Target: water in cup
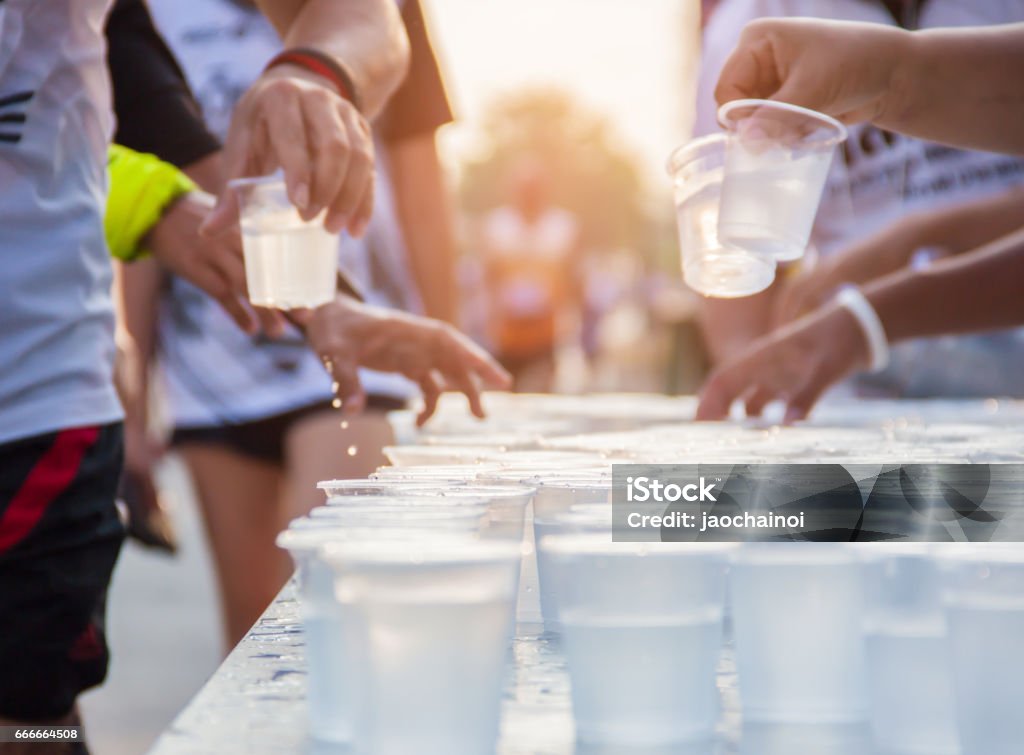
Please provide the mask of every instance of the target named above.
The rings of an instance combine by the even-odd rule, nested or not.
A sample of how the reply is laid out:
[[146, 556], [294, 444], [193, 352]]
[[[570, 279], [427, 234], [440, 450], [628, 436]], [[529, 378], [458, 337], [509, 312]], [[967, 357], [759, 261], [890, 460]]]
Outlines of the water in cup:
[[229, 183], [239, 200], [244, 259], [249, 299], [253, 305], [284, 309], [315, 307], [333, 300], [336, 291], [338, 267], [338, 237], [325, 230], [320, 217], [306, 223], [289, 201], [283, 179], [276, 176], [239, 179]]
[[836, 145], [845, 140], [847, 132], [842, 124], [826, 115], [785, 103], [761, 100], [733, 100], [719, 108], [718, 120], [729, 131], [718, 221], [718, 236], [723, 244], [770, 256], [781, 262], [801, 258], [807, 246]]
[[1024, 736], [1024, 719], [1019, 711], [1024, 695], [1024, 546], [991, 543], [944, 559], [944, 599], [949, 635], [949, 649], [962, 755], [1007, 755], [1020, 752]]
[[959, 752], [945, 618], [942, 609], [939, 573], [927, 545], [874, 543], [864, 547], [866, 587], [865, 641], [873, 736], [878, 749], [886, 753], [918, 753], [932, 755], [955, 755]]
[[357, 698], [354, 725], [354, 753], [378, 755], [476, 755], [494, 750], [498, 732], [501, 695], [517, 590], [521, 544], [504, 541], [455, 540], [410, 542], [399, 544], [371, 541], [340, 543], [325, 547], [324, 554], [335, 570], [335, 594], [345, 614], [346, 640], [360, 659], [351, 679]]
[[572, 690], [578, 738], [586, 742], [614, 742], [641, 746], [708, 737], [718, 714], [718, 700], [713, 684], [704, 685], [700, 693], [693, 695], [694, 680], [713, 680], [717, 661], [717, 650], [722, 638], [722, 610], [710, 609], [702, 612], [662, 616], [610, 616], [592, 617], [583, 612], [565, 611], [561, 617], [567, 661], [572, 671]]
[[863, 584], [861, 566], [853, 551], [840, 544], [788, 543], [764, 543], [744, 546], [738, 553], [732, 568], [731, 592], [740, 696], [745, 720], [824, 722], [867, 720], [867, 704], [863, 636]]
[[720, 197], [724, 171], [725, 138], [718, 135], [694, 141], [675, 151], [669, 161], [669, 170], [673, 177], [675, 203], [685, 283], [696, 291], [707, 296], [729, 298], [752, 295], [765, 289], [774, 281], [776, 262], [770, 254], [754, 249], [748, 249], [720, 243], [718, 227]]
[[549, 556], [557, 597], [557, 612], [570, 675], [574, 717], [579, 741], [622, 746], [659, 746], [694, 740], [711, 740], [720, 706], [714, 677], [721, 647], [728, 545], [666, 543], [615, 543], [607, 531], [543, 537], [539, 548]]

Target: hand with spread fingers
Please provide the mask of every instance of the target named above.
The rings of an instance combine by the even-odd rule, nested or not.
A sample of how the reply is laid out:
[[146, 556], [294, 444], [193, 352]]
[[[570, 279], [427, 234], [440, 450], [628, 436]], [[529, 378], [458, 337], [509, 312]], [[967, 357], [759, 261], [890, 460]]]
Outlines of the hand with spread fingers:
[[778, 399], [786, 403], [785, 422], [792, 422], [805, 418], [822, 394], [830, 387], [859, 367], [868, 364], [868, 345], [857, 321], [848, 311], [836, 305], [830, 305], [818, 312], [777, 330], [753, 343], [744, 353], [714, 371], [702, 388], [697, 420], [718, 420], [727, 418], [734, 401], [743, 399], [747, 416], [759, 416], [767, 404]]
[[307, 340], [322, 360], [335, 382], [335, 394], [341, 399], [343, 412], [358, 413], [365, 405], [365, 396], [357, 374], [360, 367], [401, 374], [419, 384], [426, 406], [417, 419], [420, 426], [433, 415], [441, 394], [446, 391], [458, 391], [466, 396], [473, 414], [481, 419], [485, 415], [480, 396], [484, 388], [507, 389], [511, 383], [509, 375], [484, 350], [446, 323], [401, 312], [359, 303], [340, 295], [335, 301], [318, 308], [294, 313], [294, 319], [305, 328]]

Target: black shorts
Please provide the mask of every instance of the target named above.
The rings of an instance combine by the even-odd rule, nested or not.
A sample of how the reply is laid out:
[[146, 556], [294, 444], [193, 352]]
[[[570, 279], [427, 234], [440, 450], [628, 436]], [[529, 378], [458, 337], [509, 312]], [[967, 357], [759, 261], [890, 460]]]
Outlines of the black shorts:
[[[331, 401], [319, 401], [286, 412], [247, 422], [185, 427], [178, 427], [173, 431], [170, 443], [173, 448], [188, 445], [214, 445], [223, 447], [241, 455], [263, 462], [276, 465], [283, 465], [285, 453], [285, 437], [296, 422], [314, 413], [333, 410]], [[404, 409], [407, 403], [403, 400], [387, 396], [369, 395], [367, 401], [367, 409], [385, 411]]]
[[114, 502], [122, 462], [123, 434], [121, 423], [99, 427], [73, 428], [0, 445], [0, 689], [0, 717], [26, 722], [56, 720], [68, 714], [80, 693], [104, 681], [109, 659], [104, 630], [107, 589], [125, 533]]

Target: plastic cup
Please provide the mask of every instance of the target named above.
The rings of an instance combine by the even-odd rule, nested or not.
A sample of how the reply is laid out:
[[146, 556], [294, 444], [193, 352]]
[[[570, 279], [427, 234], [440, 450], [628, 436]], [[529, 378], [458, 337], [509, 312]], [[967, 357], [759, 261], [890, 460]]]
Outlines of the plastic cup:
[[607, 503], [592, 504], [577, 504], [552, 516], [535, 518], [533, 529], [536, 546], [536, 579], [538, 586], [540, 616], [546, 632], [553, 634], [561, 634], [562, 628], [559, 618], [559, 591], [550, 553], [540, 544], [554, 536], [570, 534], [603, 533], [607, 540], [611, 540], [612, 528], [612, 506]]
[[423, 466], [435, 465], [446, 466], [454, 464], [474, 464], [482, 458], [484, 452], [479, 448], [463, 446], [426, 445], [399, 445], [384, 447], [383, 452], [390, 464], [396, 467]]
[[429, 542], [352, 541], [325, 546], [324, 556], [336, 571], [335, 593], [345, 615], [346, 637], [360, 661], [351, 678], [356, 700], [353, 744], [355, 753], [378, 755], [477, 755], [495, 750], [506, 659], [509, 648], [521, 548], [520, 544], [500, 541], [448, 542], [436, 545]]
[[744, 99], [726, 103], [718, 110], [718, 121], [729, 132], [717, 227], [722, 244], [773, 257], [780, 261], [797, 259], [803, 256], [822, 195], [835, 147], [846, 139], [847, 130], [839, 121], [817, 112], [781, 102]]
[[828, 723], [868, 719], [863, 636], [863, 578], [861, 566], [854, 550], [841, 544], [787, 543], [746, 544], [735, 555], [730, 586], [740, 695], [744, 720]]
[[359, 528], [434, 529], [432, 530], [473, 532], [479, 534], [485, 523], [487, 513], [485, 505], [461, 506], [433, 506], [429, 499], [418, 504], [410, 499], [405, 503], [354, 505], [348, 506], [324, 506], [312, 509], [309, 515], [312, 519], [330, 520], [339, 524]]
[[334, 300], [337, 284], [338, 262], [338, 237], [325, 230], [320, 217], [306, 223], [289, 201], [284, 181], [279, 175], [237, 179], [228, 183], [239, 203], [244, 258], [249, 299], [253, 305], [283, 309], [312, 308]]
[[944, 557], [944, 600], [949, 632], [949, 648], [960, 741], [963, 755], [1007, 755], [1020, 752], [1024, 736], [1024, 719], [1019, 708], [1024, 695], [1024, 545], [989, 545], [975, 547], [965, 554]]
[[722, 641], [722, 622], [729, 546], [709, 544], [656, 543], [613, 543], [608, 532], [545, 537], [540, 546], [548, 553], [559, 590], [559, 612], [569, 673], [578, 741], [625, 746], [652, 746], [712, 738], [719, 708], [715, 677]]
[[752, 295], [766, 289], [774, 281], [776, 265], [773, 255], [757, 249], [736, 247], [721, 242], [719, 234], [719, 208], [726, 156], [726, 137], [714, 135], [692, 141], [675, 150], [669, 158], [668, 169], [674, 184], [674, 197], [681, 251], [683, 274], [686, 284], [699, 293], [709, 297], [730, 298]]
[[320, 549], [329, 543], [348, 539], [383, 538], [405, 540], [428, 537], [434, 542], [456, 536], [451, 534], [439, 535], [435, 531], [393, 528], [386, 531], [338, 527], [336, 523], [301, 518], [293, 521], [277, 538], [277, 545], [289, 551], [296, 567], [299, 600], [304, 632], [308, 681], [307, 696], [309, 732], [315, 740], [336, 743], [350, 741], [352, 736], [351, 662], [342, 639], [344, 617], [334, 594], [334, 571], [319, 557]]
[[865, 565], [865, 645], [873, 738], [880, 751], [929, 755], [955, 755], [959, 752], [945, 620], [942, 607], [940, 574], [927, 545], [874, 543], [863, 546]]

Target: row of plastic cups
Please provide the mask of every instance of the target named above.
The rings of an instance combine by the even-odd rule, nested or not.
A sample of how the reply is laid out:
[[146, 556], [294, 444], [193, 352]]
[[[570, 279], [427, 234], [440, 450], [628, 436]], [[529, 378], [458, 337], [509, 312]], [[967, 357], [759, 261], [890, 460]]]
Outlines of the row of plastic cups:
[[669, 158], [668, 170], [673, 180], [685, 282], [698, 292], [715, 297], [746, 296], [766, 289], [774, 279], [776, 262], [798, 259], [804, 254], [823, 191], [835, 146], [846, 139], [846, 127], [828, 116], [788, 104], [759, 100], [739, 100], [724, 104], [717, 115], [727, 133], [699, 138], [677, 149]]
[[[637, 544], [612, 542], [607, 520], [573, 528], [571, 512], [562, 515], [561, 534], [539, 536], [541, 591], [548, 621], [560, 631], [572, 682], [574, 712], [579, 740], [609, 744], [656, 745], [712, 737], [719, 702], [713, 679], [722, 641], [721, 621], [728, 568], [742, 713], [745, 725], [852, 726], [869, 722], [876, 745], [885, 751], [1000, 755], [1018, 751], [1024, 725], [1013, 709], [1024, 693], [1024, 549], [977, 549], [936, 558], [932, 551], [884, 543], [853, 547], [840, 544], [776, 543], [732, 547], [726, 544]], [[580, 506], [575, 510], [593, 515], [595, 506]]]
[[493, 749], [497, 732], [503, 672], [512, 624], [522, 546], [518, 540], [487, 540], [479, 538], [465, 515], [435, 510], [427, 514], [411, 506], [400, 512], [346, 514], [344, 506], [331, 506], [328, 514], [297, 520], [279, 537], [279, 545], [288, 549], [296, 562], [307, 655], [310, 732], [315, 739], [350, 743], [356, 753], [477, 753]]

